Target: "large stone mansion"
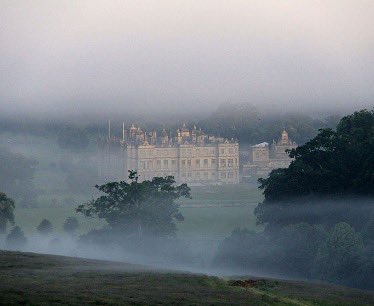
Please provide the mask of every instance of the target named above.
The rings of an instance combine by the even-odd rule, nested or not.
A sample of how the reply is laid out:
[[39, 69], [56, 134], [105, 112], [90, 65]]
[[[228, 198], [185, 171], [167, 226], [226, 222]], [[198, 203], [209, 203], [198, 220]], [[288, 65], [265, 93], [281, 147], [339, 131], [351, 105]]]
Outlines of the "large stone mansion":
[[101, 146], [98, 169], [99, 177], [103, 182], [123, 180], [127, 179], [127, 170], [136, 170], [140, 176], [140, 180], [148, 180], [158, 176], [173, 175], [178, 183], [201, 184], [237, 184], [242, 178], [246, 181], [254, 181], [261, 177], [266, 177], [273, 169], [288, 167], [291, 161], [286, 151], [297, 147], [296, 143], [290, 139], [286, 130], [282, 131], [280, 139], [270, 144], [266, 142], [250, 146], [249, 151], [242, 148], [242, 160], [249, 158], [247, 162], [239, 164], [239, 146], [238, 141], [207, 135], [202, 130], [195, 127], [189, 129], [185, 124], [174, 132], [168, 132], [164, 130], [159, 133], [155, 131], [146, 132], [133, 124], [127, 131], [123, 125], [121, 138], [113, 137], [110, 133]]
[[155, 131], [148, 133], [144, 132], [141, 128], [132, 125], [128, 133], [124, 131], [123, 136], [123, 140], [127, 149], [127, 168], [137, 170], [141, 180], [150, 179], [157, 176], [173, 175], [178, 182], [209, 184], [234, 184], [239, 182], [239, 145], [237, 141], [207, 135], [195, 127], [188, 129], [185, 124], [173, 134], [169, 134], [164, 130], [159, 134]]

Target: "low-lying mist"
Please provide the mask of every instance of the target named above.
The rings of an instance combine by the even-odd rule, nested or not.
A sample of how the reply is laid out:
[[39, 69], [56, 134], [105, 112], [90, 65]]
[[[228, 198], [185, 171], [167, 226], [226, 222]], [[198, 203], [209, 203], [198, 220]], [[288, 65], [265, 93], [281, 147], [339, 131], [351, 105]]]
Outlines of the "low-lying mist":
[[142, 237], [142, 239], [132, 238], [128, 239], [121, 237], [121, 233], [116, 235], [111, 234], [110, 242], [108, 241], [101, 243], [89, 243], [82, 237], [59, 234], [44, 235], [33, 233], [25, 233], [26, 240], [24, 244], [16, 240], [10, 241], [5, 239], [1, 239], [0, 248], [7, 250], [18, 250], [18, 251], [60, 255], [66, 256], [115, 261], [137, 264], [163, 269], [180, 270], [194, 272], [201, 272], [211, 274], [217, 274], [218, 270], [211, 265], [213, 259], [219, 243], [218, 239], [202, 239], [199, 237], [185, 239], [152, 237]]
[[[287, 226], [269, 227], [263, 232], [237, 228], [226, 239], [219, 239], [205, 235], [181, 237], [161, 237], [154, 235], [129, 235], [111, 230], [108, 226], [82, 235], [73, 235], [54, 233], [46, 234], [24, 233], [27, 240], [20, 243], [16, 240], [11, 241], [3, 239], [1, 243], [1, 249], [12, 249], [33, 252], [116, 261], [143, 265], [161, 269], [179, 270], [216, 275], [247, 275], [261, 277], [273, 277], [287, 279], [322, 279], [356, 287], [372, 289], [372, 279], [374, 242], [374, 215], [372, 198], [356, 198], [337, 200], [319, 199], [312, 203], [300, 202], [295, 210], [295, 220], [305, 219], [305, 222], [291, 223]], [[356, 215], [352, 214], [354, 207], [358, 208]], [[351, 205], [348, 210], [348, 201]], [[291, 221], [292, 211], [289, 215]]]

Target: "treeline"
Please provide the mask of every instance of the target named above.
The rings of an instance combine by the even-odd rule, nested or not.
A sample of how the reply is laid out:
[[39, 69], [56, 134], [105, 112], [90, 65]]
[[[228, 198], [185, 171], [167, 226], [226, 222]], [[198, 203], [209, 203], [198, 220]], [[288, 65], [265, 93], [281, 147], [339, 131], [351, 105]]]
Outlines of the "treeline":
[[230, 268], [294, 277], [325, 280], [346, 285], [374, 290], [374, 111], [363, 110], [342, 118], [335, 130], [329, 129], [322, 129], [316, 137], [289, 153], [295, 159], [288, 168], [273, 170], [267, 178], [259, 180], [260, 188], [264, 190], [265, 200], [258, 205], [255, 211], [258, 223], [265, 226], [265, 231], [259, 234], [239, 229], [235, 231], [221, 245], [215, 261], [215, 267]]
[[286, 128], [291, 138], [298, 143], [302, 144], [317, 135], [319, 128], [335, 128], [341, 116], [337, 115], [328, 115], [324, 118], [316, 118], [304, 113], [273, 113], [260, 111], [252, 105], [243, 103], [244, 104], [225, 104], [221, 106], [207, 118], [198, 122], [198, 125], [202, 127], [206, 132], [224, 137], [237, 139], [241, 143], [245, 143], [254, 144], [266, 141], [270, 142], [279, 138], [280, 132], [283, 128]]
[[[329, 114], [321, 118], [317, 118], [305, 113], [277, 112], [261, 111], [251, 104], [243, 103], [239, 104], [224, 104], [220, 106], [208, 117], [197, 119], [176, 118], [165, 120], [158, 120], [147, 118], [134, 119], [124, 118], [127, 127], [136, 122], [145, 131], [156, 130], [160, 132], [165, 129], [169, 132], [173, 132], [185, 122], [191, 128], [196, 125], [207, 133], [218, 136], [237, 139], [242, 143], [254, 144], [265, 141], [271, 141], [278, 138], [281, 130], [286, 128], [291, 138], [301, 145], [315, 136], [320, 128], [335, 128], [341, 116], [337, 114]], [[90, 122], [54, 122], [38, 120], [13, 120], [5, 119], [0, 122], [0, 132], [3, 131], [55, 138], [62, 149], [85, 149], [90, 143], [108, 135], [108, 125], [106, 119], [102, 118]], [[122, 134], [122, 121], [112, 120], [112, 135], [121, 138]]]

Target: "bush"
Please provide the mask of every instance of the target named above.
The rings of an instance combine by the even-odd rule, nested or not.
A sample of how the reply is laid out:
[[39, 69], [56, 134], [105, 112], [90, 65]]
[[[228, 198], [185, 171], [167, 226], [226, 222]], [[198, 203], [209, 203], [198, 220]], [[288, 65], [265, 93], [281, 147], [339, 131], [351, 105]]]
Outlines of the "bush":
[[46, 219], [43, 219], [39, 225], [38, 224], [37, 230], [40, 234], [44, 234], [45, 235], [50, 234], [53, 230], [53, 229], [52, 225], [50, 221]]
[[6, 244], [8, 248], [16, 250], [21, 250], [27, 244], [27, 240], [24, 234], [24, 233], [19, 226], [15, 226], [9, 234], [7, 235], [6, 240]]
[[356, 274], [359, 267], [359, 255], [363, 248], [363, 242], [360, 234], [355, 231], [349, 224], [342, 222], [335, 225], [335, 226], [329, 233], [325, 243], [321, 247], [317, 254], [313, 270], [313, 276], [317, 277], [317, 278], [339, 283], [346, 284], [352, 283], [352, 275]]
[[274, 252], [272, 255], [274, 258], [275, 264], [281, 267], [282, 273], [286, 273], [293, 276], [302, 277], [310, 277], [313, 264], [318, 251], [325, 241], [327, 236], [327, 233], [323, 227], [319, 225], [312, 225], [305, 223], [300, 223], [298, 224], [290, 225], [282, 228], [280, 232], [273, 235], [272, 239], [272, 244], [274, 247]]
[[14, 224], [14, 209], [15, 207], [14, 200], [8, 197], [4, 193], [0, 192], [0, 233], [5, 233], [7, 228], [7, 224], [8, 222], [12, 224]]

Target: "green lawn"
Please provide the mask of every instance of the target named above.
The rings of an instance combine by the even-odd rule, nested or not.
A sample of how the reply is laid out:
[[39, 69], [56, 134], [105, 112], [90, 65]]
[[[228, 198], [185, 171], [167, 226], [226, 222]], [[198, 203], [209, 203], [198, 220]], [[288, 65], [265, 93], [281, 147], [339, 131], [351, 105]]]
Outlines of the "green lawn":
[[185, 207], [181, 208], [181, 211], [186, 220], [178, 224], [179, 234], [181, 236], [197, 236], [215, 238], [220, 239], [228, 236], [232, 231], [234, 229], [238, 227], [245, 227], [252, 230], [256, 230], [256, 221], [253, 210], [256, 205], [245, 205], [247, 206], [231, 207], [205, 207], [199, 208], [191, 207], [193, 208]]
[[374, 305], [374, 293], [372, 292], [325, 284], [316, 284], [303, 282], [260, 279], [250, 279], [250, 286], [233, 286], [233, 281], [207, 275], [159, 270], [155, 270], [149, 267], [121, 263], [28, 253], [0, 251], [0, 305], [260, 305]]
[[[255, 218], [253, 211], [262, 196], [256, 187], [247, 185], [238, 185], [228, 186], [192, 187], [192, 200], [186, 199], [180, 202], [181, 206], [181, 211], [186, 220], [178, 224], [178, 235], [182, 237], [194, 236], [207, 237], [217, 239], [221, 239], [229, 235], [234, 228], [239, 227], [246, 227], [250, 229], [255, 229]], [[80, 233], [85, 233], [92, 229], [100, 227], [106, 223], [100, 220], [87, 218], [75, 212], [75, 206], [61, 204], [62, 199], [54, 197], [43, 196], [40, 206], [36, 208], [15, 208], [16, 223], [22, 227], [26, 232], [34, 232], [37, 226], [44, 217], [50, 220], [57, 232], [61, 231], [63, 223], [69, 216], [76, 216], [80, 224]], [[90, 198], [88, 197], [79, 196], [74, 198], [74, 202], [80, 203]], [[52, 205], [55, 198], [57, 198], [59, 205]]]
[[63, 207], [59, 206], [60, 207], [49, 207], [27, 208], [16, 208], [15, 213], [15, 220], [16, 224], [20, 226], [26, 233], [35, 232], [37, 227], [41, 221], [45, 218], [50, 220], [56, 232], [61, 232], [64, 221], [69, 217], [73, 216], [77, 218], [80, 225], [79, 232], [81, 233], [85, 233], [91, 230], [102, 226], [105, 222], [97, 219], [87, 218], [80, 214], [77, 214], [74, 207], [70, 206]]
[[253, 185], [245, 184], [239, 184], [235, 185], [207, 186], [191, 187], [191, 193], [192, 199], [182, 199], [181, 204], [204, 205], [219, 205], [242, 204], [256, 204], [261, 201], [262, 201], [263, 197], [257, 186]]
[[[250, 229], [255, 229], [255, 217], [253, 214], [253, 209], [256, 205], [246, 205], [248, 206], [230, 207], [181, 207], [181, 211], [185, 219], [183, 222], [178, 223], [178, 235], [182, 237], [195, 236], [218, 238], [216, 239], [227, 237], [236, 227], [246, 227]], [[45, 218], [51, 221], [56, 232], [61, 232], [63, 223], [69, 216], [76, 216], [80, 224], [79, 233], [85, 233], [93, 229], [101, 227], [105, 222], [97, 219], [87, 218], [79, 214], [75, 213], [74, 207], [40, 207], [38, 208], [17, 208], [15, 212], [16, 218], [16, 223], [21, 226], [25, 232], [35, 232], [36, 228], [43, 218]]]

